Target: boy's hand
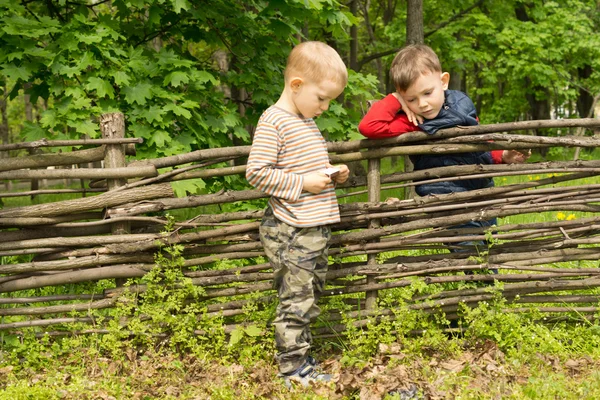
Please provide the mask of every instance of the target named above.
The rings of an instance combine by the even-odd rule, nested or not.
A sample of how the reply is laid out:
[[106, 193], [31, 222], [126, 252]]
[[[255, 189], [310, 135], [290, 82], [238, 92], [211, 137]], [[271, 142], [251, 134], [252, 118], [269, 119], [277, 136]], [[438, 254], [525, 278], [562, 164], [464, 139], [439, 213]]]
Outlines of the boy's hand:
[[[350, 173], [349, 169], [346, 165], [342, 164], [334, 166], [339, 170], [339, 173], [333, 176], [332, 177], [331, 179], [337, 183], [344, 183], [348, 178]], [[332, 165], [328, 164], [327, 165], [328, 168], [333, 167]]]
[[303, 175], [303, 190], [314, 194], [318, 194], [323, 191], [326, 187], [331, 181], [330, 177], [325, 174], [326, 173], [320, 172], [316, 172]]
[[415, 113], [409, 109], [400, 93], [396, 92], [395, 92], [393, 93], [392, 93], [396, 99], [400, 102], [402, 111], [404, 111], [408, 118], [410, 122], [414, 124], [416, 126], [418, 126], [418, 124], [422, 124], [424, 120], [423, 117]]
[[502, 159], [503, 163], [509, 164], [518, 163], [522, 163], [526, 162], [531, 155], [531, 149], [523, 153], [519, 151], [515, 150], [504, 150], [502, 155]]

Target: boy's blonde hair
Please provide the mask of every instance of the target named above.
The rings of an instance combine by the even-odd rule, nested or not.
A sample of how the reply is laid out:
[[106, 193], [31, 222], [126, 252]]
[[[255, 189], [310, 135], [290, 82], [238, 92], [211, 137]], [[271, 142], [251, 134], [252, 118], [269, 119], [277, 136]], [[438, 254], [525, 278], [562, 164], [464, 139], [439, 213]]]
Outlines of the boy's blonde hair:
[[286, 83], [295, 76], [309, 80], [318, 84], [326, 80], [329, 80], [344, 86], [346, 85], [348, 78], [347, 68], [338, 53], [331, 47], [324, 43], [316, 41], [310, 41], [301, 43], [294, 47], [288, 57], [284, 75]]
[[395, 57], [390, 68], [390, 76], [393, 83], [397, 90], [404, 92], [422, 75], [426, 73], [442, 73], [442, 68], [438, 56], [429, 46], [417, 44], [418, 45], [410, 45], [406, 46], [399, 51]]

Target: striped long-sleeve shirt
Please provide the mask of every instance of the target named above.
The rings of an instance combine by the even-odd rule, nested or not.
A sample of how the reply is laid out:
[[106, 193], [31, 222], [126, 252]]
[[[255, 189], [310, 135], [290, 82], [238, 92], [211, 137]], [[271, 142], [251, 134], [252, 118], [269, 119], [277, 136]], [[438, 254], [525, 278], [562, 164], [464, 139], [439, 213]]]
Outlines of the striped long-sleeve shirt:
[[272, 196], [269, 202], [276, 218], [294, 227], [311, 227], [340, 222], [339, 210], [333, 183], [328, 184], [324, 190], [318, 194], [302, 191], [304, 174], [325, 170], [329, 160], [326, 143], [313, 119], [305, 119], [277, 107], [272, 106], [262, 114], [255, 132], [246, 170], [246, 178], [251, 185]]

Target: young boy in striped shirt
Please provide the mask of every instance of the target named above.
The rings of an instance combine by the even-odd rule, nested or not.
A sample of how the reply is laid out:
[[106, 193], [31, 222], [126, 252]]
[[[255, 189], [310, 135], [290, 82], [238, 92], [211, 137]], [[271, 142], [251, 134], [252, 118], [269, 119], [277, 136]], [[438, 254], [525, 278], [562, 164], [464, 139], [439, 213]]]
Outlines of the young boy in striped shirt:
[[278, 365], [286, 386], [291, 387], [291, 381], [297, 381], [306, 386], [312, 381], [329, 382], [331, 375], [320, 372], [314, 359], [310, 354], [311, 343], [310, 322], [321, 313], [317, 302], [323, 290], [328, 264], [328, 244], [331, 234], [329, 225], [341, 221], [333, 182], [344, 183], [350, 174], [346, 165], [338, 165], [334, 168], [330, 163], [326, 143], [313, 119], [328, 109], [330, 101], [342, 94], [347, 82], [347, 69], [337, 52], [322, 42], [305, 42], [296, 46], [289, 55], [284, 75], [284, 89], [278, 101], [264, 112], [259, 120], [247, 164], [246, 177], [251, 185], [271, 196], [260, 227], [260, 238], [274, 271], [274, 285], [278, 292], [279, 302], [274, 323]]

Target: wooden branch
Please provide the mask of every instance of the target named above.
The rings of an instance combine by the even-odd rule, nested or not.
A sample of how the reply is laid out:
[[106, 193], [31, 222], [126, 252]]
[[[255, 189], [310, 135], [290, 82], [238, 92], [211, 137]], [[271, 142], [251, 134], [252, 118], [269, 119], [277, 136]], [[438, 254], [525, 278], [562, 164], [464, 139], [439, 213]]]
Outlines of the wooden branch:
[[[434, 136], [420, 131], [407, 133], [393, 138], [372, 140], [366, 139], [358, 141], [336, 142], [328, 143], [328, 152], [345, 152], [354, 151], [365, 148], [387, 147], [400, 144], [443, 139], [461, 136], [501, 132], [507, 132], [524, 130], [551, 128], [585, 127], [592, 128], [600, 126], [600, 121], [596, 118], [585, 118], [581, 119], [551, 120], [537, 120], [495, 124], [482, 125], [441, 129]], [[506, 135], [506, 140], [510, 140], [511, 135]]]
[[[516, 209], [485, 209], [478, 211], [469, 212], [459, 215], [435, 217], [430, 216], [426, 219], [419, 219], [412, 221], [391, 226], [386, 226], [376, 229], [369, 229], [337, 235], [332, 237], [331, 243], [335, 245], [343, 242], [350, 243], [354, 243], [383, 237], [416, 230], [434, 227], [445, 227], [458, 225], [472, 221], [485, 221], [495, 218], [499, 218], [521, 214], [522, 210]], [[600, 211], [600, 206], [589, 206], [585, 205], [573, 206], [545, 206], [538, 205], [526, 208], [528, 213], [534, 213], [550, 211], [574, 210], [589, 212], [596, 212]]]
[[54, 325], [58, 324], [77, 323], [94, 323], [96, 322], [95, 318], [91, 317], [83, 317], [79, 318], [59, 318], [45, 319], [26, 321], [17, 322], [0, 324], [0, 331], [5, 330], [17, 329], [31, 327], [40, 327]]
[[495, 150], [506, 150], [513, 149], [520, 150], [532, 148], [538, 148], [549, 147], [550, 145], [526, 143], [504, 143], [490, 142], [479, 144], [452, 144], [450, 143], [410, 145], [398, 147], [388, 147], [348, 153], [331, 155], [330, 158], [332, 163], [340, 163], [372, 159], [379, 159], [392, 156], [409, 155], [432, 154], [439, 155], [474, 152], [483, 152]]
[[[520, 172], [525, 175], [531, 171], [538, 171], [543, 174], [552, 173], [553, 171], [566, 172], [571, 172], [576, 171], [580, 168], [600, 168], [600, 162], [596, 161], [576, 161], [574, 162], [551, 162], [519, 164], [469, 165], [461, 165], [433, 168], [405, 173], [398, 173], [387, 175], [383, 175], [381, 180], [382, 184], [404, 182], [414, 180], [422, 180], [436, 178], [460, 176], [468, 175], [478, 173], [497, 173], [493, 176], [502, 176], [506, 172]], [[351, 188], [365, 186], [367, 177], [353, 176], [347, 183], [338, 185], [337, 188]], [[389, 189], [389, 187], [383, 187], [382, 190]]]
[[103, 160], [105, 148], [102, 146], [97, 148], [75, 151], [67, 153], [59, 153], [24, 156], [17, 158], [0, 159], [0, 171], [7, 171], [31, 168], [35, 168], [64, 165], [70, 165], [86, 163]]
[[153, 264], [131, 264], [129, 265], [113, 266], [66, 272], [58, 274], [43, 276], [34, 276], [18, 280], [0, 283], [0, 293], [11, 292], [39, 288], [49, 286], [53, 286], [92, 281], [105, 279], [142, 277], [146, 273], [152, 268]]
[[67, 313], [81, 311], [85, 311], [93, 309], [103, 309], [113, 307], [118, 298], [109, 298], [85, 303], [59, 305], [38, 307], [34, 307], [4, 308], [0, 308], [0, 316], [9, 316], [40, 315], [62, 313]]
[[60, 147], [90, 145], [117, 144], [125, 144], [129, 143], [136, 144], [143, 143], [143, 138], [133, 138], [111, 139], [90, 139], [68, 140], [49, 140], [45, 138], [31, 142], [26, 142], [7, 144], [0, 145], [0, 151], [6, 151], [30, 148], [53, 147]]
[[154, 177], [158, 175], [155, 166], [140, 166], [138, 167], [106, 168], [91, 168], [69, 169], [47, 169], [25, 170], [17, 170], [5, 172], [0, 172], [0, 179], [12, 180], [19, 179], [102, 179], [106, 178], [115, 179], [126, 179], [133, 178]]
[[61, 201], [50, 204], [44, 204], [12, 208], [0, 210], [0, 218], [29, 217], [52, 217], [77, 212], [88, 211], [96, 209], [118, 206], [128, 202], [145, 200], [173, 196], [173, 191], [170, 184], [159, 184], [132, 189], [127, 191], [112, 193], [107, 192], [93, 197], [78, 199]]
[[[0, 251], [0, 256], [13, 256], [31, 254], [41, 254], [53, 252], [62, 251], [65, 249], [61, 248], [34, 248], [32, 249], [12, 250]], [[2, 279], [1, 277], [0, 280]]]
[[76, 295], [54, 295], [50, 296], [28, 297], [0, 297], [0, 304], [25, 304], [41, 302], [69, 301], [80, 300], [87, 300], [91, 301], [103, 298], [103, 294], [80, 294]]
[[88, 247], [118, 243], [138, 242], [146, 240], [156, 240], [162, 237], [160, 234], [125, 234], [123, 235], [95, 236], [61, 237], [55, 238], [44, 238], [18, 241], [16, 242], [0, 242], [0, 250], [6, 250], [32, 248], [39, 247]]
[[[106, 265], [144, 262], [153, 263], [153, 254], [146, 255], [136, 254], [128, 254], [124, 255], [101, 255], [75, 258], [75, 259], [44, 261], [2, 265], [0, 265], [0, 273], [7, 274], [25, 273], [45, 271], [56, 271], [101, 266]], [[0, 293], [2, 286], [0, 284]]]
[[146, 240], [142, 242], [114, 244], [106, 246], [104, 249], [98, 249], [98, 253], [107, 254], [105, 253], [119, 254], [145, 251], [164, 246], [180, 243], [188, 243], [210, 239], [216, 236], [252, 231], [258, 229], [260, 222], [253, 222], [251, 223], [241, 224], [223, 228], [219, 228], [207, 231], [203, 231], [191, 233], [172, 235], [151, 240]]
[[234, 147], [216, 148], [199, 150], [183, 154], [173, 156], [144, 160], [147, 162], [152, 164], [157, 168], [162, 168], [185, 164], [192, 162], [195, 162], [218, 158], [225, 158], [244, 157], [249, 155], [251, 146], [238, 146]]
[[[6, 171], [30, 168], [39, 168], [53, 166], [81, 164], [104, 160], [105, 145], [97, 148], [91, 149], [74, 151], [66, 153], [56, 153], [36, 155], [23, 156], [16, 158], [0, 159], [0, 171]], [[134, 155], [136, 149], [125, 145], [127, 155]]]
[[509, 143], [514, 142], [526, 143], [545, 144], [564, 147], [575, 147], [594, 148], [600, 146], [600, 139], [591, 137], [552, 137], [540, 136], [518, 135], [509, 135], [498, 133], [491, 134], [482, 134], [458, 137], [446, 139], [442, 142], [447, 143], [473, 143], [489, 141], [496, 141]]
[[171, 181], [187, 180], [192, 179], [202, 179], [216, 177], [226, 176], [240, 174], [245, 174], [246, 170], [246, 165], [240, 165], [238, 166], [215, 168], [191, 172], [186, 172], [173, 177]]
[[60, 216], [44, 218], [28, 217], [0, 218], [0, 227], [6, 226], [7, 227], [21, 227], [30, 226], [37, 227], [41, 225], [53, 225], [76, 220], [91, 219], [97, 219], [102, 217], [102, 212], [83, 212], [81, 213], [77, 213], [66, 215], [60, 215]]
[[234, 202], [239, 201], [245, 201], [269, 197], [268, 195], [258, 190], [244, 190], [238, 191], [221, 192], [207, 195], [189, 196], [182, 198], [163, 198], [157, 199], [152, 202], [145, 202], [142, 204], [137, 204], [131, 203], [110, 209], [106, 214], [110, 216], [116, 214], [137, 215], [152, 212], [201, 206], [205, 205]]
[[101, 226], [86, 228], [59, 228], [51, 226], [41, 226], [35, 229], [31, 228], [21, 228], [20, 230], [0, 231], [0, 244], [4, 242], [14, 242], [24, 240], [29, 240], [43, 238], [51, 238], [63, 236], [68, 237], [87, 235], [101, 235], [111, 232], [106, 226]]
[[467, 14], [474, 9], [481, 6], [484, 2], [484, 0], [478, 0], [477, 2], [453, 15], [448, 19], [437, 24], [436, 26], [424, 33], [424, 39], [430, 36], [441, 29]]
[[104, 192], [106, 189], [89, 189], [83, 188], [81, 189], [56, 189], [38, 190], [34, 190], [22, 192], [14, 193], [0, 193], [0, 198], [18, 197], [35, 196], [43, 195], [48, 194], [65, 194], [80, 193], [84, 195], [90, 193]]

